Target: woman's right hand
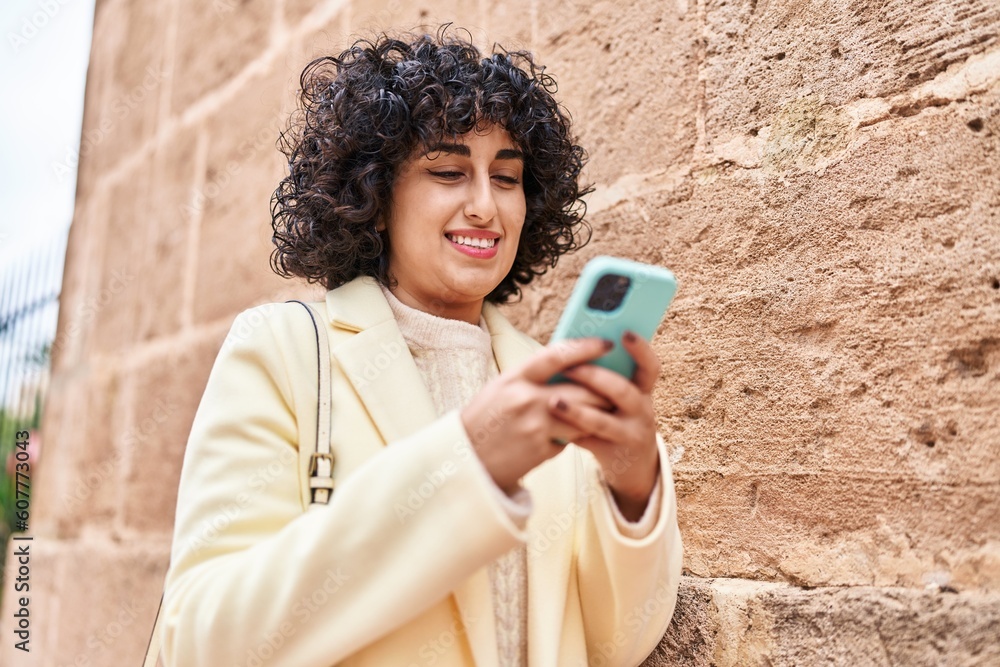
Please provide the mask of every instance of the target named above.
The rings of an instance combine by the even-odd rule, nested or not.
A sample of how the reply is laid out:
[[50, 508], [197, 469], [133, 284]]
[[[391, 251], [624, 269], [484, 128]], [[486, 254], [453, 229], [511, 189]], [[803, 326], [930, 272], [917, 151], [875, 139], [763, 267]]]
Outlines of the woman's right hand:
[[596, 360], [609, 351], [608, 343], [600, 338], [583, 338], [555, 343], [540, 350], [518, 367], [504, 372], [487, 384], [461, 412], [462, 422], [479, 457], [499, 487], [508, 493], [516, 489], [519, 480], [533, 468], [562, 451], [563, 447], [554, 441], [567, 442], [586, 435], [553, 417], [548, 406], [551, 398], [556, 395], [568, 404], [587, 405], [607, 409], [611, 407], [606, 399], [588, 389], [574, 383], [545, 384], [552, 376], [570, 367]]

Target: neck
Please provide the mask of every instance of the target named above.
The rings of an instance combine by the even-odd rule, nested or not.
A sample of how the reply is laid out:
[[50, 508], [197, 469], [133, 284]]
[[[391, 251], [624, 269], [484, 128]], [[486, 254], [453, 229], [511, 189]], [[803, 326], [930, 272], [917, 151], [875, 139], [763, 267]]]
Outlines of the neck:
[[458, 302], [439, 298], [431, 299], [420, 298], [398, 286], [390, 290], [397, 299], [404, 304], [439, 317], [461, 320], [477, 326], [479, 325], [484, 299]]

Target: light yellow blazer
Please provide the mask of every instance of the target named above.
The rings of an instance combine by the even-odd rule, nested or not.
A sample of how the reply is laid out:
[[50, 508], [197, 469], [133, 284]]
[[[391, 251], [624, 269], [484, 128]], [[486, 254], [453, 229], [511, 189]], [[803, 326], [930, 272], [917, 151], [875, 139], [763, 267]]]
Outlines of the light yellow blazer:
[[[655, 528], [644, 539], [625, 538], [617, 528], [593, 455], [573, 445], [527, 474], [523, 481], [535, 503], [525, 531], [513, 524], [480, 468], [456, 409], [439, 418], [384, 296], [374, 280], [365, 276], [329, 292], [321, 305], [330, 325], [336, 489], [329, 505], [309, 506], [301, 481], [308, 471], [296, 443], [314, 439], [317, 377], [315, 339], [310, 318], [299, 304], [269, 304], [244, 311], [236, 319], [214, 365], [192, 427], [181, 474], [171, 563], [166, 584], [163, 657], [170, 667], [469, 666], [496, 667], [498, 660], [487, 564], [522, 542], [528, 542], [529, 663], [532, 667], [638, 665], [656, 647], [672, 616], [681, 567], [681, 543], [676, 520], [676, 504], [667, 453], [659, 436], [662, 502]], [[487, 302], [483, 311], [500, 371], [516, 365], [540, 347]]]

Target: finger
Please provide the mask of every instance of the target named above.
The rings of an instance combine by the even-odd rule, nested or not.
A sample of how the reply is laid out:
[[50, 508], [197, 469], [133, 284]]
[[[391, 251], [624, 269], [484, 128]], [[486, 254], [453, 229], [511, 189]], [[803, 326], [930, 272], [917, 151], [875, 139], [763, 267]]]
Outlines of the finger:
[[582, 364], [563, 371], [564, 375], [575, 383], [582, 386], [604, 398], [616, 408], [631, 412], [637, 409], [637, 403], [643, 396], [637, 387], [618, 373], [594, 364]]
[[640, 336], [630, 331], [626, 331], [621, 338], [623, 346], [636, 362], [636, 368], [631, 381], [638, 387], [641, 392], [646, 394], [650, 393], [658, 380], [661, 369], [661, 363], [650, 343]]
[[551, 344], [539, 351], [520, 368], [520, 372], [525, 379], [538, 384], [546, 383], [552, 376], [568, 367], [594, 360], [606, 354], [613, 346], [613, 342], [595, 337], [570, 339]]
[[552, 414], [558, 419], [588, 435], [610, 441], [622, 440], [617, 432], [618, 421], [608, 413], [585, 406], [567, 402], [558, 398], [549, 401], [548, 406]]
[[[553, 445], [562, 446], [569, 442], [573, 442], [590, 436], [590, 434], [578, 428], [567, 422], [560, 419], [555, 415], [551, 415], [551, 419], [548, 433], [550, 441]], [[547, 401], [546, 406], [556, 401]]]
[[556, 421], [557, 425], [553, 427], [550, 433], [550, 442], [553, 446], [562, 447], [571, 442], [576, 442], [590, 436], [582, 431], [563, 422]]
[[576, 402], [589, 405], [598, 409], [607, 410], [613, 410], [616, 406], [604, 396], [592, 390], [586, 386], [572, 382], [552, 385], [551, 392], [569, 402]]

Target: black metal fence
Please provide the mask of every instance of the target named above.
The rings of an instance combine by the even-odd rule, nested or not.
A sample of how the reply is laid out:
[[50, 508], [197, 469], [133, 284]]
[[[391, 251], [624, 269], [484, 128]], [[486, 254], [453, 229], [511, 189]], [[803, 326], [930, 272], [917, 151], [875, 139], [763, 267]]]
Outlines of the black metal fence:
[[[4, 547], [11, 532], [24, 529], [17, 516], [17, 488], [21, 488], [23, 498], [25, 475], [18, 478], [17, 471], [30, 471], [39, 457], [41, 446], [38, 431], [49, 375], [52, 344], [55, 336], [68, 232], [63, 230], [42, 241], [12, 247], [8, 238], [0, 249], [0, 516], [0, 546]], [[3, 561], [5, 552], [0, 552], [0, 566]]]

